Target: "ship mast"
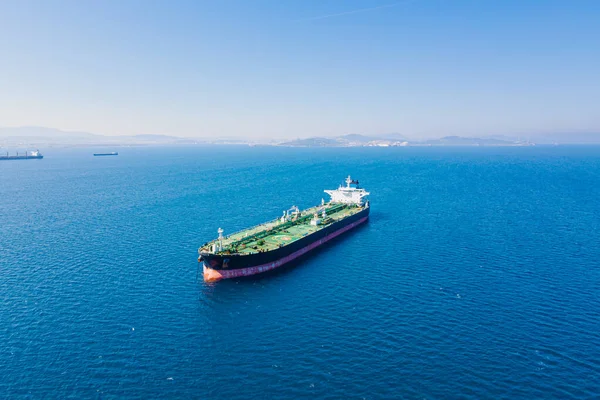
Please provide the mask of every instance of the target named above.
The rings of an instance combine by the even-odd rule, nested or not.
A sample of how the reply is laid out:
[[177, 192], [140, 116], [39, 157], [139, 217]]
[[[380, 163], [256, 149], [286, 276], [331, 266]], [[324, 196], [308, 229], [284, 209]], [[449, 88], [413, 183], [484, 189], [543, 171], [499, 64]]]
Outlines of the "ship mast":
[[218, 233], [219, 247], [219, 251], [222, 251], [223, 247], [223, 234], [224, 230], [222, 228], [218, 228]]

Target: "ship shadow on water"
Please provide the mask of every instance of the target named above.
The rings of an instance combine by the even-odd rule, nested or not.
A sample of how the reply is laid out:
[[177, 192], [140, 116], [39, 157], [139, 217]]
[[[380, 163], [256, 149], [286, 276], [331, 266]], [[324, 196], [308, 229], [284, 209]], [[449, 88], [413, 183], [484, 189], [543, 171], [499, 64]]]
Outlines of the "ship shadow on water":
[[376, 222], [381, 221], [385, 222], [386, 221], [392, 220], [392, 217], [387, 213], [375, 210], [376, 211], [371, 211], [369, 215], [369, 218], [366, 223], [368, 223], [368, 221]]
[[291, 273], [296, 267], [301, 268], [303, 263], [310, 259], [319, 257], [319, 255], [328, 251], [331, 251], [337, 248], [342, 248], [340, 244], [345, 240], [347, 240], [365, 229], [369, 223], [369, 218], [368, 220], [351, 230], [339, 236], [332, 239], [326, 243], [306, 253], [294, 260], [287, 263], [282, 266], [275, 269], [258, 274], [245, 277], [240, 277], [232, 279], [225, 279], [215, 283], [218, 285], [229, 284], [249, 283], [253, 284], [264, 280], [271, 279]]

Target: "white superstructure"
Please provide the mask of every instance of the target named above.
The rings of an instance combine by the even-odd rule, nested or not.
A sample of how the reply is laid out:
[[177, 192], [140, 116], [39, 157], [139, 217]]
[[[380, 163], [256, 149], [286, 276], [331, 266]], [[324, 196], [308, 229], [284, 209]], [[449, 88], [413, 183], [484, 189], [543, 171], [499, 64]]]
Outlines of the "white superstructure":
[[[362, 206], [363, 204], [363, 198], [371, 194], [364, 189], [358, 187], [358, 181], [353, 181], [349, 175], [345, 180], [346, 186], [341, 186], [336, 190], [325, 190], [324, 192], [330, 195], [331, 197], [330, 203], [355, 204]], [[356, 187], [351, 187], [352, 184], [356, 185]]]

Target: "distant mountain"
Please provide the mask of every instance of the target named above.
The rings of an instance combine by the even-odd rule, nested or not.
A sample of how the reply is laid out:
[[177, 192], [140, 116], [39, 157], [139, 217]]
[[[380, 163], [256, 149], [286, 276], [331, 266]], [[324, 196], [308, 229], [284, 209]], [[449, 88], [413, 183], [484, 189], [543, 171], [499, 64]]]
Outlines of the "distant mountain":
[[349, 147], [372, 146], [384, 147], [395, 146], [520, 146], [529, 145], [533, 142], [539, 144], [600, 144], [600, 133], [553, 133], [509, 136], [505, 135], [496, 135], [480, 137], [445, 136], [437, 139], [423, 140], [411, 140], [400, 134], [394, 133], [373, 135], [363, 134], [347, 134], [336, 137], [314, 137], [294, 140], [280, 141], [264, 141], [226, 137], [207, 139], [192, 139], [166, 135], [146, 134], [123, 136], [108, 136], [78, 131], [65, 131], [53, 128], [39, 127], [24, 127], [4, 128], [0, 127], [0, 147], [31, 148], [58, 145], [74, 146], [95, 145], [113, 146], [128, 145], [161, 145], [210, 144], [261, 144], [297, 147]]
[[489, 135], [491, 136], [486, 136], [483, 138], [490, 139], [494, 139], [511, 142], [517, 142], [519, 141], [529, 139], [527, 138], [519, 138], [518, 136], [498, 135]]
[[281, 146], [306, 147], [350, 147], [376, 145], [396, 145], [401, 142], [406, 140], [404, 137], [398, 134], [394, 134], [371, 136], [360, 134], [348, 134], [332, 138], [316, 137], [288, 141], [278, 144]]
[[299, 147], [338, 147], [343, 145], [343, 143], [335, 139], [318, 137], [313, 138], [301, 139], [285, 142], [279, 144], [280, 146]]
[[404, 136], [397, 134], [370, 136], [358, 134], [349, 134], [338, 137], [328, 138], [316, 137], [285, 142], [280, 144], [284, 146], [307, 147], [344, 147], [367, 146], [387, 147], [394, 146], [505, 146], [528, 145], [528, 142], [521, 142], [514, 140], [505, 140], [494, 138], [462, 137], [460, 136], [448, 136], [437, 139], [418, 141], [407, 140]]
[[105, 136], [86, 132], [64, 131], [58, 129], [41, 127], [17, 127], [15, 128], [0, 128], [0, 146], [32, 146], [55, 145], [124, 145], [147, 144], [174, 144], [197, 143], [198, 140], [185, 139], [173, 136], [145, 134], [126, 136]]
[[175, 140], [180, 140], [181, 138], [176, 137], [167, 135], [145, 134], [141, 134], [139, 135], [125, 136], [122, 138], [126, 138], [132, 140], [138, 140], [154, 142], [171, 142]]
[[53, 128], [42, 127], [28, 126], [22, 127], [0, 127], [0, 137], [15, 135], [35, 136], [42, 137], [66, 136], [75, 137], [87, 137], [100, 136], [88, 132], [70, 131], [65, 131]]
[[248, 142], [247, 140], [237, 139], [215, 139], [210, 141], [211, 144], [247, 144]]
[[404, 135], [397, 133], [391, 133], [387, 134], [378, 135], [376, 139], [384, 140], [401, 141], [407, 141], [408, 139]]
[[400, 134], [396, 133], [391, 133], [389, 134], [385, 134], [373, 136], [360, 134], [349, 134], [337, 137], [335, 138], [339, 141], [344, 142], [363, 143], [367, 143], [375, 141], [388, 141], [392, 142], [401, 141], [407, 141], [406, 137]]
[[537, 143], [546, 144], [600, 144], [600, 132], [589, 132], [581, 133], [573, 132], [571, 133], [556, 133], [534, 134], [527, 137], [531, 140]]
[[354, 142], [363, 143], [368, 143], [368, 142], [373, 140], [373, 137], [363, 135], [359, 134], [348, 134], [341, 136], [337, 137], [338, 141]]
[[98, 140], [104, 137], [102, 136], [86, 132], [64, 131], [58, 129], [41, 127], [16, 127], [14, 128], [0, 128], [0, 139], [4, 140], [21, 141], [37, 141], [60, 140], [66, 140], [78, 142], [83, 141]]
[[515, 144], [515, 142], [504, 140], [489, 138], [475, 138], [455, 136], [447, 136], [439, 139], [428, 140], [423, 142], [424, 144], [435, 145], [443, 145], [448, 146], [457, 145], [461, 146], [476, 145], [510, 145]]

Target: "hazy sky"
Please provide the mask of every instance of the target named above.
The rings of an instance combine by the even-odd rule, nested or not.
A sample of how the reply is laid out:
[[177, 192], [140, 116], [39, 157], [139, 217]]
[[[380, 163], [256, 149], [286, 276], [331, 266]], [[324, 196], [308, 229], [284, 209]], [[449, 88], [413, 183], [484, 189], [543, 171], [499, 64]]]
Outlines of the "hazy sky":
[[359, 133], [402, 133], [413, 137], [452, 134], [520, 134], [561, 131], [600, 131], [600, 1], [566, 0], [418, 0], [408, 1], [326, 0], [98, 1], [0, 0], [0, 126], [34, 125], [107, 134], [167, 134], [190, 136], [291, 137]]

